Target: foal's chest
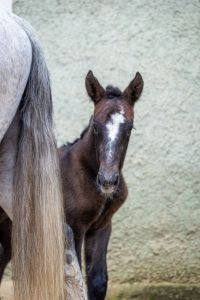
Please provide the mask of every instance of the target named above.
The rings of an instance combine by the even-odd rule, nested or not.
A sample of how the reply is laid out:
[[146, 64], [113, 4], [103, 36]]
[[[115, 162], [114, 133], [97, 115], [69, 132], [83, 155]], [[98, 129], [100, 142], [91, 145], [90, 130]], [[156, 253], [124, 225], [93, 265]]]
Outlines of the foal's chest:
[[114, 197], [112, 198], [108, 198], [103, 200], [105, 201], [103, 202], [101, 207], [100, 207], [96, 216], [93, 220], [90, 225], [91, 228], [97, 229], [101, 227], [102, 227], [111, 221], [113, 215], [120, 207], [124, 202], [126, 198]]

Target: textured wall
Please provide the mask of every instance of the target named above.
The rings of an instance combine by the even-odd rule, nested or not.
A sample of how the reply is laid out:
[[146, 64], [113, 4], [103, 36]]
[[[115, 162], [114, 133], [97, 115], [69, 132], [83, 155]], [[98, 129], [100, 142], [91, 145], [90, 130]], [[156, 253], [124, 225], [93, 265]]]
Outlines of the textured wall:
[[88, 69], [92, 69], [103, 85], [110, 83], [117, 85], [123, 89], [133, 77], [136, 71], [140, 71], [144, 78], [145, 86], [143, 95], [135, 110], [135, 125], [137, 129], [132, 136], [124, 170], [129, 186], [129, 199], [114, 219], [113, 233], [109, 251], [109, 261], [110, 277], [112, 281], [163, 280], [196, 282], [200, 279], [200, 205], [199, 201], [200, 185], [200, 119], [200, 97], [199, 74], [200, 58], [199, 54], [200, 36], [200, 2], [196, 0], [191, 1], [181, 0], [174, 1], [122, 0], [83, 1], [57, 0], [19, 0], [15, 6], [15, 12], [29, 20], [37, 30], [44, 49], [51, 74], [55, 108], [55, 118], [59, 142], [75, 139], [88, 122], [92, 109], [85, 92], [84, 79]]

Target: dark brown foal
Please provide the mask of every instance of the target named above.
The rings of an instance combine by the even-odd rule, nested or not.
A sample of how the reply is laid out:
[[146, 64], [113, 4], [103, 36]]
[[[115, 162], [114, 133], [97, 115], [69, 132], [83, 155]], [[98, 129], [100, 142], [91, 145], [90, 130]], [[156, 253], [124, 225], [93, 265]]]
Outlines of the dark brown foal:
[[[124, 202], [127, 196], [127, 186], [121, 173], [134, 119], [134, 105], [142, 93], [143, 85], [143, 81], [141, 76], [138, 72], [123, 93], [117, 88], [109, 86], [104, 90], [90, 70], [86, 78], [86, 88], [88, 93], [94, 104], [94, 112], [87, 127], [79, 138], [74, 143], [62, 146], [59, 151], [66, 220], [72, 228], [74, 233], [76, 252], [81, 266], [81, 252], [83, 241], [85, 246], [85, 256], [88, 294], [89, 300], [104, 300], [106, 295], [108, 277], [106, 260], [107, 248], [111, 232], [111, 220], [113, 215], [120, 207]], [[0, 264], [0, 269], [4, 268], [10, 258], [9, 227], [7, 223], [7, 228], [1, 233], [4, 240], [5, 248], [3, 259]]]
[[127, 187], [121, 172], [133, 124], [134, 114], [133, 110], [136, 100], [140, 97], [143, 87], [143, 81], [141, 76], [138, 72], [135, 77], [130, 83], [123, 93], [117, 88], [109, 86], [105, 90], [99, 83], [90, 70], [86, 78], [86, 87], [88, 94], [94, 103], [94, 112], [89, 124], [82, 134], [80, 138], [73, 143], [63, 146], [59, 149], [60, 161], [65, 208], [66, 220], [72, 228], [74, 233], [76, 250], [80, 265], [81, 265], [81, 249], [84, 240], [88, 294], [89, 300], [104, 300], [106, 295], [108, 277], [107, 272], [106, 258], [107, 248], [111, 232], [111, 220], [113, 215], [120, 207], [124, 202], [127, 196]]

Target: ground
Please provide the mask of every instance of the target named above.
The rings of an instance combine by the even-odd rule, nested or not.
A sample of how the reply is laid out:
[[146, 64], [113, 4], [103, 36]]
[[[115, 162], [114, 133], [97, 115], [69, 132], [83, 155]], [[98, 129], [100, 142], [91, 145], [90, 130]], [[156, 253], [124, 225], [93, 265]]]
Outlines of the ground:
[[[144, 284], [138, 283], [140, 284], [126, 284], [118, 286], [113, 286], [111, 287], [108, 295], [107, 300], [200, 300], [200, 285], [195, 285], [193, 286], [185, 284], [172, 284], [168, 283], [152, 284], [142, 283]], [[12, 281], [8, 279], [5, 279], [0, 290], [0, 300], [14, 300], [12, 296]]]

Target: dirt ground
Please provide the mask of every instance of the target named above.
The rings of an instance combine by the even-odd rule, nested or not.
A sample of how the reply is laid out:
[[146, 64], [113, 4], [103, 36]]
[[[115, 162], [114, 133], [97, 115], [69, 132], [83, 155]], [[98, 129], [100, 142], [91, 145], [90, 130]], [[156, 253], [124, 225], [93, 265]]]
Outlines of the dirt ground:
[[[200, 300], [200, 286], [193, 286], [185, 284], [172, 284], [168, 283], [156, 284], [146, 284], [128, 284], [122, 285], [112, 286], [108, 295], [107, 300]], [[14, 300], [12, 290], [13, 292], [13, 287], [12, 280], [8, 278], [4, 279], [0, 288], [0, 300]]]

